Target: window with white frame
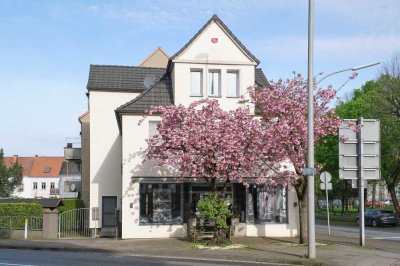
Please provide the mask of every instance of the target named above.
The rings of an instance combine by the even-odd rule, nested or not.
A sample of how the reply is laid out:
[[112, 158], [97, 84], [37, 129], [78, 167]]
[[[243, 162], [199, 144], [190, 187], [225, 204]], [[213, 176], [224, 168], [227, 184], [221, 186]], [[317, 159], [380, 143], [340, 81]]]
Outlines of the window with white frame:
[[236, 70], [229, 70], [227, 73], [227, 97], [239, 97], [239, 72]]
[[149, 139], [153, 137], [154, 135], [158, 134], [157, 126], [159, 122], [157, 121], [149, 121]]
[[55, 182], [51, 182], [50, 184], [50, 188], [53, 189], [55, 188]]
[[18, 186], [17, 190], [18, 188], [18, 192], [23, 192], [24, 190], [24, 186], [22, 183], [20, 186]]
[[42, 182], [41, 185], [41, 189], [46, 189], [46, 182]]
[[37, 189], [38, 185], [37, 182], [33, 182], [33, 189]]
[[220, 95], [220, 73], [222, 73], [218, 70], [210, 70], [208, 74], [208, 96], [217, 97], [221, 96]]
[[202, 96], [202, 70], [200, 69], [192, 69], [191, 72], [191, 83], [190, 96]]

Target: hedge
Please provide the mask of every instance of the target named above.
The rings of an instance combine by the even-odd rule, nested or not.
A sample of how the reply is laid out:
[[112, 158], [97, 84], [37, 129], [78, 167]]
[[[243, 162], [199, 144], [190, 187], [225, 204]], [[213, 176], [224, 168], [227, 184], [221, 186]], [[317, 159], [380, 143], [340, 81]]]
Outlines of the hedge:
[[0, 203], [0, 217], [11, 216], [16, 217], [14, 216], [23, 217], [42, 217], [42, 207], [40, 204], [34, 203]]
[[60, 213], [63, 212], [75, 209], [84, 208], [84, 204], [83, 200], [79, 199], [63, 199], [64, 206], [60, 206], [58, 209]]
[[10, 226], [13, 228], [21, 229], [24, 227], [24, 223], [26, 218], [30, 218], [31, 223], [33, 219], [39, 223], [40, 225], [35, 225], [41, 228], [41, 224], [41, 219], [35, 219], [31, 217], [35, 217], [42, 218], [42, 205], [35, 203], [0, 203], [0, 228], [9, 228]]

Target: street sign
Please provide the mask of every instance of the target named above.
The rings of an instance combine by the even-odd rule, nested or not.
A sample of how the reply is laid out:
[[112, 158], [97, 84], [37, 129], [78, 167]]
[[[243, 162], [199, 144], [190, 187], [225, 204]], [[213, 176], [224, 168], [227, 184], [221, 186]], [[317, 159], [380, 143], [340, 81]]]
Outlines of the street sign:
[[332, 190], [332, 183], [320, 183], [320, 189], [323, 190]]
[[302, 173], [304, 176], [315, 175], [316, 173], [316, 169], [314, 168], [304, 168]]
[[331, 174], [328, 172], [325, 171], [321, 173], [320, 178], [321, 182], [323, 183], [327, 183], [331, 182], [332, 178]]
[[[357, 125], [357, 120], [353, 119], [345, 119], [339, 129], [340, 142], [339, 143], [339, 179], [358, 179], [359, 162], [362, 156], [363, 162], [364, 179], [375, 180], [380, 178], [380, 121], [375, 119], [363, 119], [363, 125], [360, 130], [360, 132], [350, 129]], [[360, 151], [360, 150], [364, 151], [361, 156]], [[362, 139], [358, 138], [362, 134]]]

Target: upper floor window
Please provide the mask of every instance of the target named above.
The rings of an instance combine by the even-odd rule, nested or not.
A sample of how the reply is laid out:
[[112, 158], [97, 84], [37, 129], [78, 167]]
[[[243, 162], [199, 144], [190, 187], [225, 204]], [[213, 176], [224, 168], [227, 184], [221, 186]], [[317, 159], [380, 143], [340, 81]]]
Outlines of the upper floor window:
[[192, 69], [191, 72], [191, 83], [190, 96], [202, 96], [202, 70], [198, 69]]
[[228, 71], [227, 74], [227, 97], [239, 97], [239, 72], [235, 70], [233, 71]]
[[208, 89], [208, 96], [212, 96], [216, 97], [220, 96], [220, 71], [218, 70], [210, 70], [208, 76], [208, 84], [209, 82]]
[[159, 122], [157, 121], [149, 121], [149, 139], [153, 137], [154, 135], [158, 134], [157, 126]]

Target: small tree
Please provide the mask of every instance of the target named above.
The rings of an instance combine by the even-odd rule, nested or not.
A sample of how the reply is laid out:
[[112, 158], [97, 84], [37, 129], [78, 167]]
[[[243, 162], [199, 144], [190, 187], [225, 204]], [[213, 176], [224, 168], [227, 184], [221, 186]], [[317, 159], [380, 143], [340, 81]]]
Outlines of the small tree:
[[[307, 119], [308, 101], [307, 86], [308, 82], [300, 75], [295, 75], [293, 79], [275, 83], [271, 82], [269, 87], [265, 88], [254, 88], [249, 91], [253, 102], [257, 107], [262, 118], [262, 122], [264, 142], [269, 148], [267, 161], [279, 166], [282, 161], [289, 160], [295, 170], [291, 172], [275, 166], [274, 171], [282, 174], [280, 176], [286, 176], [286, 182], [295, 187], [300, 205], [300, 229], [299, 242], [304, 243], [306, 238], [307, 212], [307, 180], [302, 174], [302, 170], [306, 167], [307, 145]], [[336, 92], [331, 86], [325, 89], [314, 86], [314, 136], [315, 144], [322, 138], [329, 135], [336, 135], [339, 126], [341, 122], [334, 112], [330, 110], [329, 105], [332, 100], [336, 99]]]
[[[243, 177], [257, 177], [260, 171], [256, 166], [260, 166], [258, 151], [262, 146], [261, 139], [263, 132], [260, 127], [260, 122], [250, 117], [248, 108], [241, 108], [231, 111], [225, 111], [221, 109], [217, 101], [205, 99], [193, 103], [186, 107], [182, 105], [174, 106], [160, 106], [150, 109], [149, 114], [159, 114], [162, 118], [157, 127], [159, 133], [147, 141], [148, 146], [145, 152], [146, 160], [155, 160], [159, 166], [173, 166], [178, 170], [180, 178], [188, 177], [197, 178], [203, 178], [210, 186], [213, 192], [204, 203], [202, 210], [208, 212], [207, 216], [217, 218], [214, 238], [220, 238], [224, 235], [220, 232], [225, 228], [221, 218], [230, 216], [220, 203], [226, 200], [225, 194], [228, 184], [235, 180], [247, 184]], [[224, 187], [222, 194], [217, 197], [217, 182], [223, 183]], [[211, 216], [207, 205], [214, 203]], [[223, 242], [223, 238], [216, 241]]]
[[7, 168], [7, 167], [4, 160], [4, 153], [2, 148], [0, 148], [0, 197], [2, 197], [6, 198], [11, 196], [17, 186], [20, 186], [22, 183], [22, 168], [17, 162], [13, 163], [10, 167]]

